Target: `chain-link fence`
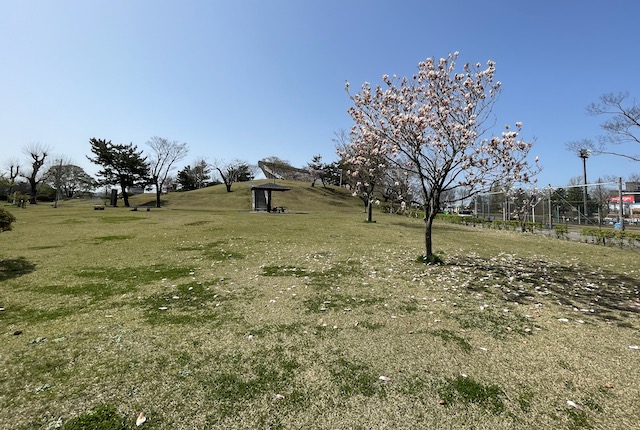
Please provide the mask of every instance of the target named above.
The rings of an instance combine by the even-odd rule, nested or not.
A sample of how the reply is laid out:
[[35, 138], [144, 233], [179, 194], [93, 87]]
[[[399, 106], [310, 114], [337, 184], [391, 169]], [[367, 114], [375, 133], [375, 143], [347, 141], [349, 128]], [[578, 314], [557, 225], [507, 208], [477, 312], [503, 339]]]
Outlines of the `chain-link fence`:
[[[616, 182], [600, 182], [601, 183], [567, 185], [562, 187], [549, 187], [534, 190], [518, 189], [498, 190], [478, 195], [465, 209], [473, 209], [475, 217], [493, 221], [504, 221], [513, 220], [537, 223], [550, 228], [558, 224], [592, 226], [610, 225], [619, 227], [621, 209], [625, 225], [640, 225], [640, 183], [630, 182], [623, 184]], [[622, 209], [619, 205], [622, 198]]]

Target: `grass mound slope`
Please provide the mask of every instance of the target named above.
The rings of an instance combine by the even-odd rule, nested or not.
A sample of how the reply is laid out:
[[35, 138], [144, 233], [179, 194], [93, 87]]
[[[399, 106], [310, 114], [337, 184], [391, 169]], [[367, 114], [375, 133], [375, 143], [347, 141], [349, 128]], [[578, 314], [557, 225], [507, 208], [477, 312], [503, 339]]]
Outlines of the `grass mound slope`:
[[[428, 266], [415, 261], [422, 249], [422, 220], [376, 213], [376, 223], [365, 223], [361, 203], [344, 190], [277, 181], [293, 189], [273, 197], [290, 211], [282, 216], [251, 214], [249, 184], [235, 184], [231, 194], [223, 186], [168, 196], [165, 208], [134, 212], [121, 207], [95, 211], [89, 203], [65, 202], [55, 209], [44, 204], [18, 210], [13, 230], [0, 234], [0, 419], [2, 429], [219, 429], [294, 428], [317, 429], [353, 428], [400, 429], [431, 428], [551, 429], [634, 428], [639, 421], [640, 270], [637, 251], [592, 246], [538, 236], [436, 223], [434, 244], [443, 264]], [[147, 421], [135, 426], [142, 412]]]
[[[323, 187], [319, 185], [312, 187], [307, 182], [275, 180], [276, 184], [290, 188], [290, 191], [273, 192], [273, 206], [283, 207], [289, 212], [328, 211], [351, 211], [357, 206], [362, 204], [360, 200], [352, 196], [351, 192], [343, 188], [332, 186]], [[168, 209], [177, 208], [199, 208], [218, 211], [231, 210], [245, 211], [251, 209], [251, 186], [274, 183], [274, 180], [257, 180], [255, 181], [235, 183], [232, 187], [232, 192], [227, 193], [223, 184], [186, 192], [169, 193], [162, 196], [162, 205]], [[156, 206], [151, 194], [135, 195], [130, 200], [131, 205]]]

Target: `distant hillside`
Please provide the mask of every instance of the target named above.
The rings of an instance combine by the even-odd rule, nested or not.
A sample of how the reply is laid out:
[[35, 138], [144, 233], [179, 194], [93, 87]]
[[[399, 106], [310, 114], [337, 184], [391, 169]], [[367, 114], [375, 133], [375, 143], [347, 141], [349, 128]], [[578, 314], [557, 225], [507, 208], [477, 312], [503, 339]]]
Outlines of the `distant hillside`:
[[[361, 209], [361, 200], [353, 196], [349, 190], [335, 186], [324, 187], [320, 186], [311, 187], [310, 182], [290, 181], [277, 180], [277, 184], [292, 188], [288, 191], [273, 193], [273, 205], [284, 207], [289, 212], [355, 211]], [[223, 184], [186, 192], [174, 192], [162, 195], [162, 208], [173, 209], [186, 208], [208, 210], [241, 210], [251, 211], [251, 187], [255, 185], [273, 182], [275, 181], [266, 179], [247, 182], [242, 182], [233, 184], [231, 193], [227, 193]], [[131, 206], [155, 206], [154, 195], [150, 194], [141, 194], [130, 198]]]

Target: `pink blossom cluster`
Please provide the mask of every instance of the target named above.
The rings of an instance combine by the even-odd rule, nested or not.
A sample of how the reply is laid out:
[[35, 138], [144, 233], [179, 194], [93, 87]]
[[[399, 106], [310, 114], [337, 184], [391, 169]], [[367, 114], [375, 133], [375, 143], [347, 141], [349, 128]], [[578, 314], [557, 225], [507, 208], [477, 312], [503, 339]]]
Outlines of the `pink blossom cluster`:
[[369, 175], [386, 165], [398, 165], [424, 180], [427, 191], [459, 186], [488, 185], [497, 180], [507, 178], [525, 182], [530, 180], [534, 171], [526, 160], [532, 144], [518, 138], [523, 124], [519, 121], [512, 130], [508, 124], [499, 136], [484, 137], [491, 125], [492, 109], [502, 83], [495, 80], [495, 62], [488, 61], [485, 69], [480, 63], [474, 65], [464, 64], [462, 72], [456, 72], [457, 52], [437, 61], [431, 58], [419, 63], [417, 73], [411, 78], [382, 75], [383, 85], [373, 87], [367, 82], [362, 85], [361, 91], [350, 96], [354, 104], [348, 111], [354, 122], [351, 132], [351, 156], [347, 160], [357, 175], [361, 175], [363, 166]]

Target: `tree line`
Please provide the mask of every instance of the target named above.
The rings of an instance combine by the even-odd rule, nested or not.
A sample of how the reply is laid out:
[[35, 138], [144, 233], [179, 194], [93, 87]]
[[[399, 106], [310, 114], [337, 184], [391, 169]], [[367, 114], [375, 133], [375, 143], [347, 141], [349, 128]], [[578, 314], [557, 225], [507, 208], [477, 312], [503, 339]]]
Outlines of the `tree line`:
[[[258, 168], [245, 161], [235, 159], [228, 162], [218, 161], [211, 164], [202, 159], [177, 171], [177, 163], [183, 160], [188, 154], [188, 145], [184, 143], [155, 136], [145, 143], [148, 148], [145, 152], [132, 143], [126, 144], [117, 144], [105, 139], [93, 138], [89, 140], [91, 155], [86, 158], [100, 168], [95, 178], [66, 157], [53, 155], [52, 147], [38, 143], [28, 145], [23, 148], [27, 161], [9, 160], [5, 162], [5, 171], [0, 171], [0, 194], [16, 204], [27, 202], [36, 205], [38, 197], [53, 201], [56, 207], [59, 199], [78, 197], [91, 194], [97, 189], [104, 186], [118, 186], [125, 207], [129, 207], [130, 188], [137, 187], [155, 190], [155, 205], [160, 208], [162, 192], [182, 190], [187, 191], [219, 183], [224, 183], [229, 193], [234, 182], [253, 180]], [[213, 177], [214, 170], [221, 180]]]
[[[95, 178], [66, 157], [52, 155], [51, 147], [37, 143], [23, 148], [28, 160], [21, 162], [14, 160], [6, 161], [6, 172], [0, 172], [0, 193], [5, 198], [37, 204], [38, 197], [53, 201], [56, 206], [59, 199], [70, 198], [92, 194], [98, 188], [105, 186], [118, 186], [125, 207], [129, 207], [130, 188], [141, 187], [154, 190], [156, 194], [156, 206], [161, 207], [161, 192], [194, 190], [218, 184], [224, 184], [227, 192], [231, 192], [234, 183], [254, 180], [259, 168], [243, 160], [235, 159], [228, 161], [217, 160], [210, 164], [202, 157], [178, 170], [176, 165], [188, 155], [188, 144], [153, 136], [146, 144], [148, 148], [146, 152], [133, 144], [117, 144], [105, 139], [93, 138], [89, 140], [91, 155], [86, 159], [100, 167]], [[321, 155], [315, 155], [303, 170], [307, 173], [313, 187], [318, 181], [325, 185], [341, 185], [342, 171], [339, 162], [323, 163]], [[294, 169], [288, 162], [272, 155], [264, 160]]]

